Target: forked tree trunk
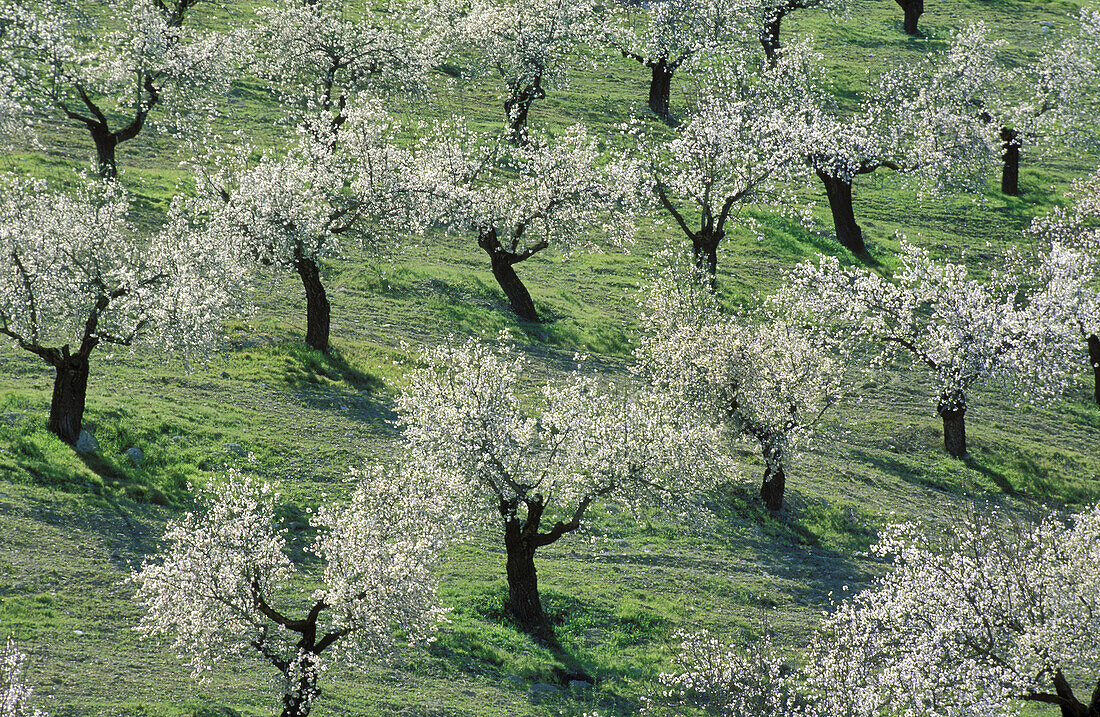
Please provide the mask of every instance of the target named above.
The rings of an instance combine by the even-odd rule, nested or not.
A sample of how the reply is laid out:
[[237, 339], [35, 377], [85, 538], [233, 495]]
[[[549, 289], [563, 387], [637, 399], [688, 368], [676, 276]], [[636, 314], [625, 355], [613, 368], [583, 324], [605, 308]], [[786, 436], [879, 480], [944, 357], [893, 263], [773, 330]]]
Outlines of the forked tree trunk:
[[1004, 194], [1011, 196], [1016, 196], [1020, 195], [1019, 184], [1020, 138], [1017, 130], [1007, 127], [1002, 127], [1000, 135], [1001, 136], [1003, 152], [1002, 157], [1003, 162], [1001, 187]]
[[534, 562], [534, 555], [537, 546], [528, 538], [524, 537], [523, 522], [513, 518], [506, 523], [505, 536], [507, 577], [509, 589], [508, 612], [523, 631], [545, 641], [554, 641], [553, 631], [545, 614], [538, 591], [536, 568]]
[[56, 373], [47, 429], [71, 445], [75, 445], [81, 432], [83, 415], [85, 408], [89, 366], [88, 355], [78, 354], [54, 361], [54, 366]]
[[708, 235], [700, 233], [692, 237], [692, 244], [694, 260], [696, 269], [705, 280], [709, 288], [713, 291], [717, 289], [716, 277], [717, 271], [717, 249], [723, 234], [716, 234]]
[[490, 257], [492, 273], [508, 299], [511, 307], [516, 314], [525, 321], [536, 322], [540, 320], [532, 299], [528, 291], [513, 269], [514, 265], [526, 259], [545, 248], [545, 242], [540, 243], [519, 254], [509, 251], [501, 243], [495, 229], [488, 229], [479, 233], [478, 244]]
[[956, 458], [964, 458], [967, 454], [965, 427], [965, 402], [959, 401], [950, 401], [942, 397], [938, 407], [938, 412], [943, 421], [944, 439], [945, 448], [950, 455]]
[[1089, 360], [1094, 373], [1094, 397], [1097, 404], [1100, 405], [1100, 338], [1095, 334], [1091, 334], [1088, 338], [1088, 348]]
[[100, 177], [104, 179], [113, 179], [117, 178], [116, 150], [118, 142], [117, 138], [106, 126], [91, 128], [91, 134], [95, 145], [97, 158], [97, 165]]
[[786, 12], [786, 8], [767, 8], [764, 14], [763, 23], [759, 38], [767, 59], [771, 63], [775, 62], [780, 46], [780, 38], [781, 24]]
[[[307, 717], [312, 707], [313, 702], [320, 696], [319, 691], [316, 685], [317, 679], [317, 673], [310, 668], [301, 673], [297, 683], [297, 692], [293, 694], [284, 694], [283, 699], [283, 709], [280, 717]], [[309, 658], [305, 658], [302, 666], [308, 668], [313, 666], [308, 662]]]
[[852, 198], [852, 182], [843, 180], [819, 169], [817, 173], [823, 183], [828, 199], [838, 241], [852, 252], [858, 254], [866, 251], [861, 229], [855, 219]]
[[918, 20], [923, 12], [923, 0], [896, 0], [899, 5], [903, 10], [904, 16], [903, 30], [907, 35], [914, 36], [920, 36], [918, 25]]
[[324, 288], [321, 282], [318, 264], [314, 260], [304, 257], [299, 257], [295, 263], [295, 267], [302, 281], [305, 290], [307, 305], [307, 324], [306, 343], [311, 347], [320, 351], [327, 353], [330, 347], [330, 316], [331, 308]]
[[663, 59], [651, 65], [651, 81], [649, 92], [648, 106], [655, 115], [665, 121], [671, 120], [670, 103], [671, 81], [675, 70]]

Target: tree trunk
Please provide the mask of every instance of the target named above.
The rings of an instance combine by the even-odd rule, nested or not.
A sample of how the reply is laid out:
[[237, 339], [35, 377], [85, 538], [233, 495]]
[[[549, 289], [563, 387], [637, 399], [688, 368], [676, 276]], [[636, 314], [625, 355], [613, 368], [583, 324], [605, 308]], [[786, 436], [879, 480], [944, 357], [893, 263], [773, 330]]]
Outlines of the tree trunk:
[[966, 457], [967, 453], [964, 416], [966, 409], [964, 401], [950, 401], [942, 397], [937, 410], [943, 421], [944, 439], [945, 448], [950, 455], [956, 458]]
[[101, 178], [106, 179], [117, 179], [116, 149], [118, 142], [116, 136], [106, 127], [89, 128], [96, 148], [98, 170]]
[[907, 35], [914, 36], [920, 36], [918, 25], [918, 20], [923, 11], [923, 0], [896, 0], [899, 5], [904, 10], [904, 19], [903, 30]]
[[692, 238], [693, 252], [696, 269], [712, 291], [717, 289], [716, 277], [717, 269], [717, 249], [721, 239], [722, 235], [712, 235], [698, 234]]
[[1088, 346], [1089, 360], [1094, 372], [1094, 397], [1098, 405], [1100, 405], [1100, 338], [1095, 334], [1091, 334], [1088, 338]]
[[538, 590], [536, 570], [533, 559], [536, 547], [532, 542], [523, 537], [523, 524], [520, 520], [513, 518], [505, 526], [505, 540], [507, 555], [507, 577], [509, 589], [508, 611], [522, 631], [549, 642], [554, 639], [553, 632], [542, 606]]
[[506, 254], [502, 253], [490, 253], [493, 275], [509, 300], [512, 310], [523, 320], [533, 322], [539, 322], [539, 317], [530, 294], [512, 267], [514, 263]]
[[671, 81], [674, 70], [668, 66], [667, 61], [663, 59], [651, 66], [651, 82], [649, 92], [648, 106], [654, 114], [662, 120], [667, 121], [671, 120], [670, 103]]
[[280, 717], [307, 717], [313, 704], [320, 695], [317, 685], [317, 672], [313, 669], [314, 663], [311, 655], [303, 658], [300, 664], [302, 670], [298, 678], [295, 692], [291, 694], [284, 694], [282, 702], [284, 706]]
[[324, 288], [320, 279], [319, 267], [314, 260], [300, 256], [295, 263], [296, 269], [304, 285], [307, 303], [307, 327], [306, 342], [310, 347], [326, 353], [329, 351], [330, 327], [330, 305]]
[[526, 128], [531, 101], [532, 100], [522, 97], [516, 100], [511, 99], [507, 100], [504, 106], [508, 120], [509, 137], [515, 145], [524, 145], [527, 141], [527, 135]]
[[852, 199], [852, 184], [850, 180], [846, 181], [818, 169], [817, 174], [823, 183], [827, 194], [838, 241], [852, 252], [858, 254], [867, 252], [860, 227], [855, 220]]
[[48, 425], [48, 430], [70, 445], [75, 445], [81, 432], [83, 415], [85, 407], [87, 384], [89, 373], [89, 363], [87, 355], [78, 354], [61, 359], [54, 364], [56, 373]]
[[785, 473], [781, 462], [775, 461], [773, 466], [773, 461], [768, 461], [760, 491], [760, 496], [769, 511], [776, 512], [782, 509], [785, 489]]
[[781, 24], [786, 12], [785, 8], [766, 8], [759, 38], [767, 59], [770, 63], [774, 64], [780, 47], [780, 36]]
[[1001, 185], [1002, 193], [1011, 196], [1016, 196], [1020, 195], [1019, 184], [1020, 138], [1017, 130], [1007, 127], [1002, 127], [1000, 136], [1002, 141], [1003, 155], [1002, 180]]

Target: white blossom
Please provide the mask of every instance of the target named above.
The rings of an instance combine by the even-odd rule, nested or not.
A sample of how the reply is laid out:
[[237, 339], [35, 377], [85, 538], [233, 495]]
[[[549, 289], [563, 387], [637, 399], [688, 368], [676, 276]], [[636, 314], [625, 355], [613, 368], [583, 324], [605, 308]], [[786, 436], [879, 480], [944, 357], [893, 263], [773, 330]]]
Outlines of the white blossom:
[[[446, 545], [449, 529], [434, 490], [379, 467], [354, 472], [359, 483], [348, 504], [326, 503], [310, 519], [318, 533], [310, 548], [321, 564], [299, 567], [288, 558], [285, 531], [276, 518], [277, 493], [270, 485], [256, 483], [234, 474], [202, 495], [202, 510], [173, 519], [166, 528], [164, 552], [131, 575], [139, 587], [136, 597], [148, 610], [139, 628], [145, 635], [174, 635], [174, 647], [193, 667], [192, 677], [203, 678], [217, 661], [229, 656], [253, 655], [271, 663], [278, 671], [277, 683], [286, 715], [305, 716], [319, 693], [317, 681], [329, 657], [352, 663], [392, 655], [400, 639], [413, 645], [427, 642], [443, 613], [436, 602], [431, 568]], [[306, 576], [320, 586], [310, 592], [301, 585]], [[291, 617], [293, 606], [303, 605], [304, 617]]]
[[[807, 672], [825, 706], [825, 713], [841, 717], [881, 715], [1015, 715], [1027, 700], [1062, 706], [1066, 714], [1086, 714], [1098, 707], [1094, 690], [1100, 658], [1100, 508], [1092, 507], [1068, 521], [1053, 515], [1037, 524], [1009, 523], [1003, 515], [973, 515], [954, 524], [951, 535], [941, 542], [909, 523], [889, 528], [875, 549], [880, 556], [893, 556], [894, 568], [869, 589], [840, 604], [826, 620], [808, 655]], [[1069, 680], [1084, 679], [1076, 696]]]
[[23, 665], [26, 656], [16, 648], [13, 640], [9, 635], [5, 647], [0, 650], [0, 717], [48, 717], [46, 713], [37, 709], [33, 709], [28, 705], [34, 690], [22, 682]]

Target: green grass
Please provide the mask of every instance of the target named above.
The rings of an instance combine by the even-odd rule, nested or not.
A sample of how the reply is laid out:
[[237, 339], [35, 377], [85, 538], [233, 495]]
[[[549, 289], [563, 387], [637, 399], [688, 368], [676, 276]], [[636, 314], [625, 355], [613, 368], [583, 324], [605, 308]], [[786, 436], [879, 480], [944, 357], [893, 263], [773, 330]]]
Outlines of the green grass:
[[[549, 252], [517, 266], [546, 322], [518, 323], [492, 278], [487, 258], [470, 237], [433, 234], [380, 255], [351, 248], [322, 269], [333, 306], [333, 355], [304, 349], [304, 297], [294, 276], [259, 284], [256, 312], [229, 325], [224, 350], [207, 363], [185, 367], [152, 351], [93, 356], [86, 420], [101, 445], [95, 456], [80, 456], [44, 430], [53, 376], [38, 360], [5, 344], [0, 350], [0, 414], [19, 413], [18, 421], [0, 420], [0, 633], [10, 633], [29, 656], [27, 673], [39, 704], [55, 715], [216, 716], [271, 714], [270, 670], [256, 661], [230, 662], [196, 684], [169, 645], [141, 640], [131, 629], [141, 616], [125, 576], [153, 553], [167, 520], [192, 504], [189, 486], [220, 479], [227, 466], [278, 482], [289, 504], [281, 519], [298, 523], [323, 494], [340, 495], [348, 468], [395, 457], [394, 389], [418, 345], [509, 329], [540, 379], [561, 375], [580, 351], [609, 376], [624, 371], [637, 344], [638, 296], [657, 250], [684, 238], [656, 211], [641, 218], [632, 251], [576, 256], [564, 262]], [[449, 552], [440, 573], [440, 595], [451, 612], [432, 647], [395, 663], [326, 671], [318, 717], [362, 715], [574, 715], [597, 707], [605, 715], [633, 715], [672, 664], [677, 630], [707, 628], [732, 641], [754, 639], [766, 610], [780, 642], [793, 650], [804, 644], [834, 592], [863, 586], [884, 567], [865, 556], [878, 528], [893, 518], [914, 518], [947, 527], [976, 500], [1028, 511], [1038, 504], [1073, 507], [1100, 499], [1100, 413], [1083, 381], [1059, 404], [1017, 407], [1015, 397], [995, 388], [976, 392], [966, 418], [972, 456], [966, 463], [945, 456], [927, 380], [900, 369], [869, 377], [853, 365], [848, 399], [826, 417], [816, 446], [788, 469], [788, 506], [778, 517], [766, 513], [755, 496], [763, 468], [752, 446], [743, 446], [724, 487], [705, 497], [697, 519], [596, 508], [587, 529], [542, 550], [536, 559], [543, 596], [563, 649], [558, 654], [534, 643], [506, 619], [502, 537], [491, 532]], [[896, 231], [981, 275], [996, 252], [1021, 243], [1020, 230], [1053, 205], [1071, 180], [1095, 168], [1096, 159], [1058, 150], [1048, 157], [1025, 156], [1022, 197], [962, 197], [923, 201], [887, 171], [857, 180], [854, 207], [880, 272], [896, 266]], [[895, 4], [857, 0], [850, 17], [836, 22], [814, 10], [794, 12], [784, 23], [783, 41], [813, 33], [841, 96], [852, 99], [872, 73], [944, 46], [952, 30], [977, 17], [1009, 40], [1008, 58], [1036, 53], [1039, 21], [1064, 25], [1071, 3], [953, 0], [931, 7], [920, 21], [928, 39], [905, 38]], [[823, 192], [813, 183], [800, 192], [817, 203], [812, 231], [759, 210], [763, 236], [734, 232], [719, 249], [720, 285], [727, 302], [749, 306], [780, 284], [783, 270], [820, 252], [859, 262], [836, 243]], [[556, 131], [581, 120], [614, 145], [617, 125], [644, 108], [646, 78], [640, 66], [605, 56], [534, 106], [531, 120]], [[136, 196], [135, 218], [144, 228], [157, 225], [183, 178], [176, 146], [167, 136], [145, 133], [118, 151], [123, 181]], [[92, 153], [85, 133], [46, 124], [43, 150], [17, 146], [0, 158], [0, 167], [66, 184]], [[456, 62], [463, 76], [450, 87], [441, 79], [430, 104], [403, 108], [402, 115], [432, 118], [458, 109], [477, 127], [494, 127], [502, 110], [494, 82], [468, 77], [468, 63]], [[248, 79], [233, 86], [223, 130], [245, 130], [263, 147], [279, 138], [271, 92]], [[597, 679], [593, 689], [540, 694], [531, 687], [579, 670]], [[699, 79], [686, 72], [673, 81], [673, 112], [691, 104]], [[122, 452], [133, 445], [146, 455], [138, 468]], [[212, 23], [229, 23], [227, 11], [211, 5]]]

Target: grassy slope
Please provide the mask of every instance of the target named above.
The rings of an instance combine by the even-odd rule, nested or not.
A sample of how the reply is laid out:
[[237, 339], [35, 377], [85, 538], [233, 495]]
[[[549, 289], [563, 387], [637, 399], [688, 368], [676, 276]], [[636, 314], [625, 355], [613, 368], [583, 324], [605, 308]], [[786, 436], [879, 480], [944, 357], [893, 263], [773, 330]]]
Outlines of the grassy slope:
[[[592, 352], [608, 371], [619, 371], [632, 342], [635, 291], [651, 254], [673, 230], [647, 217], [633, 253], [528, 261], [519, 270], [549, 322], [538, 326], [516, 326], [476, 246], [457, 237], [408, 248], [381, 263], [355, 256], [328, 264], [337, 357], [323, 358], [297, 347], [303, 306], [292, 276], [265, 288], [255, 317], [232, 328], [229, 350], [187, 374], [153, 354], [94, 356], [88, 417], [103, 448], [98, 457], [82, 459], [43, 431], [51, 378], [42, 365], [6, 346], [0, 350], [0, 411], [23, 415], [13, 426], [0, 420], [0, 633], [10, 632], [30, 655], [28, 672], [40, 705], [56, 715], [269, 714], [266, 668], [255, 663], [226, 665], [198, 686], [168, 648], [138, 640], [131, 629], [140, 614], [123, 579], [153, 548], [166, 520], [188, 501], [187, 482], [206, 480], [227, 465], [279, 480], [290, 502], [287, 525], [300, 524], [302, 507], [341, 487], [346, 467], [393, 453], [392, 393], [382, 379], [397, 377], [402, 345], [510, 327], [547, 376], [565, 369], [577, 348]], [[551, 679], [555, 659], [502, 622], [503, 556], [495, 535], [453, 550], [442, 572], [441, 592], [454, 613], [432, 649], [401, 666], [331, 671], [316, 715], [543, 715], [578, 712], [593, 704], [608, 714], [632, 714], [671, 655], [677, 629], [707, 627], [733, 639], [754, 634], [764, 608], [788, 645], [801, 645], [833, 591], [863, 583], [880, 568], [859, 556], [890, 512], [947, 525], [977, 499], [1028, 507], [1037, 502], [1080, 503], [1100, 496], [1100, 414], [1082, 383], [1062, 404], [1017, 407], [1012, 396], [993, 390], [977, 395], [968, 424], [974, 461], [967, 467], [944, 456], [926, 381], [901, 371], [871, 376], [852, 368], [852, 399], [830, 416], [818, 446], [789, 472], [789, 506], [778, 520], [765, 516], [752, 499], [760, 461], [747, 449], [729, 488], [712, 497], [713, 517], [700, 527], [668, 516], [598, 512], [591, 530], [543, 550], [539, 564], [544, 595], [571, 657], [601, 681], [593, 693], [538, 698], [528, 684]], [[889, 266], [895, 230], [980, 270], [987, 240], [999, 248], [1015, 242], [1020, 228], [1095, 159], [1056, 158], [1040, 166], [1025, 161], [1022, 199], [1005, 199], [992, 192], [977, 206], [967, 198], [917, 204], [887, 175], [859, 182], [855, 206], [875, 255]], [[838, 88], [857, 87], [865, 70], [939, 44], [968, 18], [981, 18], [1024, 51], [1034, 46], [1039, 21], [1063, 22], [1069, 3], [944, 1], [921, 19], [929, 41], [904, 38], [895, 3], [859, 0], [850, 18], [836, 24], [813, 12], [796, 13], [784, 26], [785, 38], [811, 31], [823, 39]], [[720, 255], [723, 287], [735, 300], [775, 286], [780, 270], [819, 251], [841, 254], [823, 205], [814, 232], [770, 222], [763, 238], [733, 236]], [[533, 119], [557, 126], [584, 120], [607, 132], [645, 98], [644, 77], [634, 65], [616, 60], [583, 73], [534, 109]], [[150, 134], [119, 151], [124, 181], [137, 193], [143, 217], [163, 209], [179, 176], [172, 144]], [[86, 138], [76, 133], [50, 132], [47, 153], [13, 153], [0, 164], [56, 178], [87, 155]], [[261, 90], [244, 86], [233, 93], [240, 127], [268, 124], [272, 113]], [[450, 103], [486, 123], [497, 108], [486, 84], [459, 87]], [[146, 451], [146, 464], [134, 469], [120, 453], [132, 444]], [[674, 108], [685, 105], [692, 85], [686, 78], [674, 86]]]

